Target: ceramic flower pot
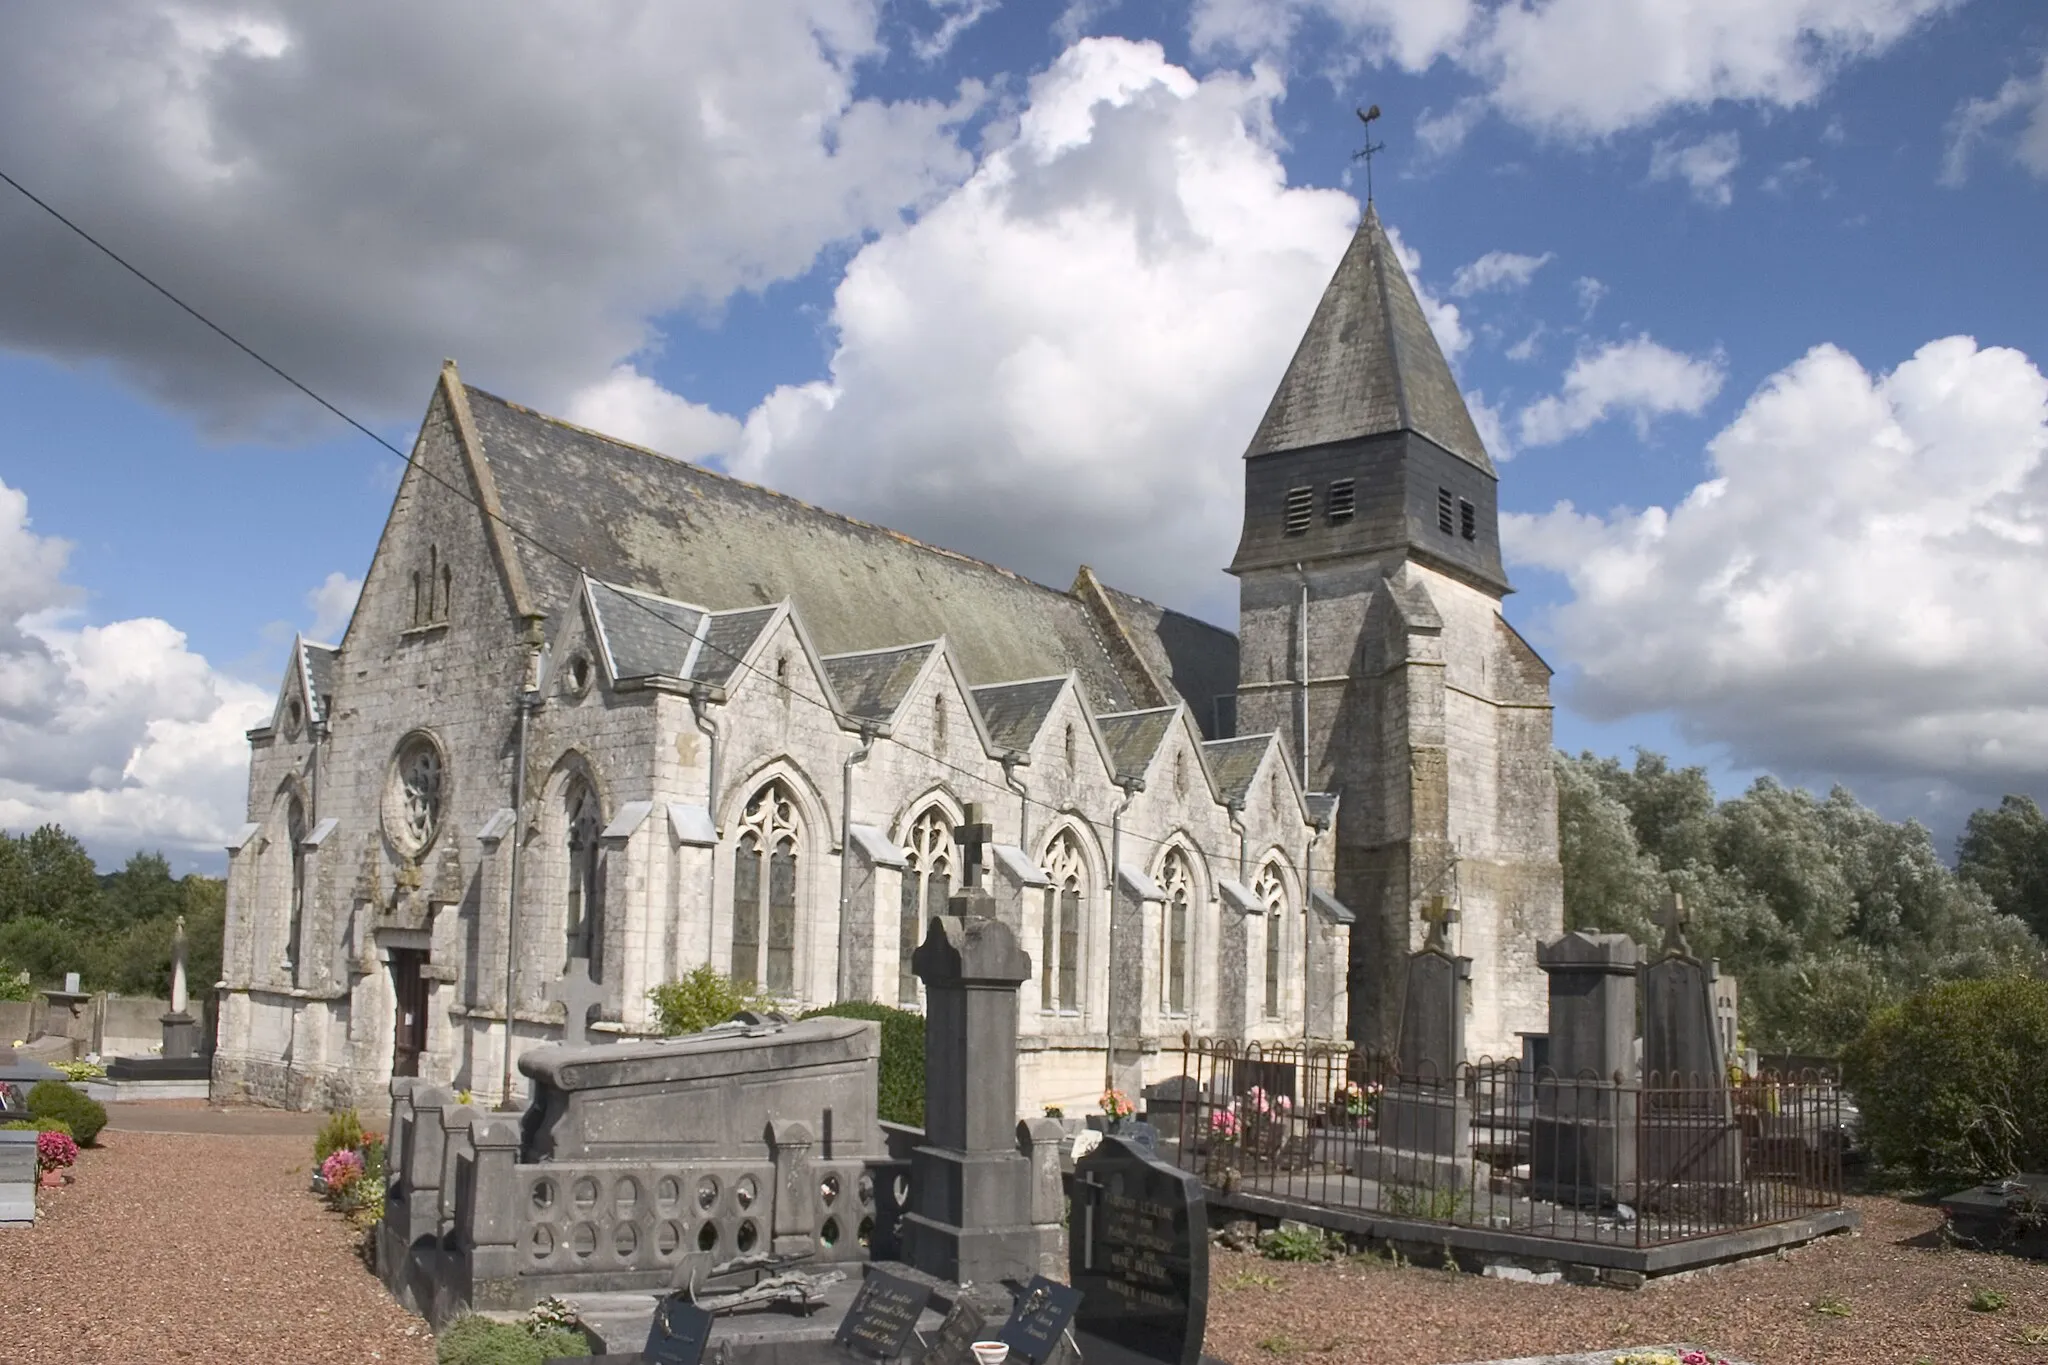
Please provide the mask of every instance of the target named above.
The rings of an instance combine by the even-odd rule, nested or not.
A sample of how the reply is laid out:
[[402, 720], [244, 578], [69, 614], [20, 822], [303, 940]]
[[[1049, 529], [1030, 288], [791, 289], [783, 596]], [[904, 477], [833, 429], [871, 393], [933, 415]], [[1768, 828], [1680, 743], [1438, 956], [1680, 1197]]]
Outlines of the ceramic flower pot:
[[51, 1169], [40, 1172], [39, 1184], [46, 1188], [61, 1187], [65, 1182], [65, 1175], [61, 1170]]

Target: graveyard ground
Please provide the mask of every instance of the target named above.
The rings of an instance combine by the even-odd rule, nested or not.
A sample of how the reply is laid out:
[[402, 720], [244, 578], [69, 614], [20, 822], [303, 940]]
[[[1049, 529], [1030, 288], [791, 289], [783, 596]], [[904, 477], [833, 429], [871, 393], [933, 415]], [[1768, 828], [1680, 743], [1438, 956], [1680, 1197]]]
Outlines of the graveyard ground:
[[[1885, 1199], [1860, 1199], [1863, 1233], [1634, 1292], [1523, 1284], [1355, 1261], [1304, 1267], [1219, 1251], [1214, 1258], [1209, 1350], [1239, 1365], [1295, 1360], [1420, 1365], [1689, 1340], [1757, 1365], [2048, 1363], [2048, 1344], [2027, 1345], [2023, 1333], [2048, 1327], [2048, 1265], [1934, 1248], [1935, 1210]], [[353, 1254], [346, 1225], [306, 1194], [312, 1125], [309, 1116], [151, 1105], [119, 1108], [98, 1149], [83, 1154], [75, 1184], [48, 1195], [36, 1229], [0, 1234], [0, 1303], [6, 1304], [5, 1358], [37, 1365], [261, 1359], [279, 1365], [429, 1364], [433, 1347], [421, 1323], [398, 1309]], [[1999, 1312], [1971, 1312], [1969, 1295], [1988, 1288], [2009, 1298]]]

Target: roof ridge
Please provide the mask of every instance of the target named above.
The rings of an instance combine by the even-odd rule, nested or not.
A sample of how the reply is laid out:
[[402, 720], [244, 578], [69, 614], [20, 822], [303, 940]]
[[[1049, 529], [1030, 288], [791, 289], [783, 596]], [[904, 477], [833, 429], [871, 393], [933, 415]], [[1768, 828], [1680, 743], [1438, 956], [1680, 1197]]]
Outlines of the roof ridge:
[[900, 645], [884, 645], [861, 650], [842, 651], [832, 654], [820, 656], [821, 660], [828, 662], [835, 660], [870, 656], [889, 653], [905, 653], [917, 650], [931, 650], [939, 646], [945, 637], [941, 636]]

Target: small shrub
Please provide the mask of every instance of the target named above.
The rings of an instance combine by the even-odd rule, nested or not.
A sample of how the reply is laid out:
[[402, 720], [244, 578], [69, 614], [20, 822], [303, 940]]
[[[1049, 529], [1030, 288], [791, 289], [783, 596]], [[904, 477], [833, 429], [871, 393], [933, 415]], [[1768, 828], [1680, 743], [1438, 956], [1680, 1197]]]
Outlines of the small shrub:
[[103, 1105], [87, 1096], [65, 1081], [51, 1079], [38, 1082], [30, 1091], [27, 1102], [28, 1112], [32, 1119], [52, 1118], [62, 1120], [70, 1126], [71, 1132], [81, 1146], [92, 1147], [107, 1121], [107, 1113]]
[[437, 1337], [436, 1356], [438, 1365], [539, 1365], [553, 1357], [579, 1357], [591, 1354], [582, 1333], [552, 1326], [535, 1333], [524, 1324], [500, 1322], [472, 1314], [457, 1319]]
[[1259, 1243], [1262, 1252], [1268, 1259], [1299, 1262], [1320, 1262], [1331, 1256], [1331, 1238], [1322, 1229], [1299, 1223], [1289, 1222], [1262, 1236]]
[[48, 1132], [60, 1133], [68, 1137], [75, 1137], [69, 1123], [64, 1120], [55, 1118], [13, 1120], [0, 1124], [0, 1130]]
[[881, 1036], [878, 1085], [878, 1115], [882, 1120], [922, 1128], [925, 1120], [925, 1075], [924, 1016], [872, 1002], [842, 1002], [805, 1013], [804, 1018], [827, 1016], [876, 1021], [881, 1024]]
[[314, 1146], [314, 1161], [317, 1167], [336, 1151], [355, 1149], [363, 1144], [365, 1136], [358, 1113], [354, 1108], [329, 1111], [316, 1136]]
[[1843, 1057], [1845, 1082], [1861, 1107], [1863, 1131], [1880, 1163], [1909, 1172], [1924, 1185], [1952, 1187], [2048, 1164], [2048, 981], [2018, 977], [1945, 982], [1878, 1013]]
[[768, 1008], [772, 1003], [767, 998], [751, 992], [709, 964], [701, 964], [679, 979], [657, 985], [648, 992], [664, 1034], [670, 1036], [697, 1033], [725, 1022], [743, 1010]]
[[1971, 1311], [1982, 1313], [1994, 1313], [2004, 1309], [2010, 1304], [2009, 1296], [2003, 1292], [1989, 1289], [1981, 1289], [1974, 1292], [1968, 1300], [1968, 1306]]

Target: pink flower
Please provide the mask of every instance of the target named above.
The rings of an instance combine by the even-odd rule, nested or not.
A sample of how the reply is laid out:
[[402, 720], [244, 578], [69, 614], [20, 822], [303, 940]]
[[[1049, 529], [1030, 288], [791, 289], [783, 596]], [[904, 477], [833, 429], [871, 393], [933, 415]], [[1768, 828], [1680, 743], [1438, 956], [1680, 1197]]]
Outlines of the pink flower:
[[61, 1132], [45, 1131], [37, 1135], [37, 1157], [39, 1170], [48, 1171], [72, 1166], [75, 1162], [78, 1152], [77, 1144], [72, 1137]]
[[359, 1152], [351, 1149], [343, 1149], [331, 1153], [322, 1164], [320, 1171], [323, 1181], [330, 1190], [345, 1189], [363, 1176], [365, 1167], [363, 1158]]

